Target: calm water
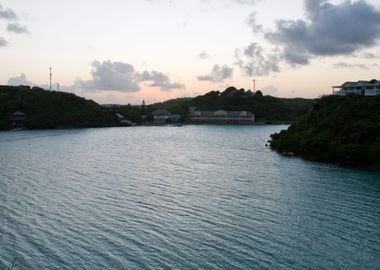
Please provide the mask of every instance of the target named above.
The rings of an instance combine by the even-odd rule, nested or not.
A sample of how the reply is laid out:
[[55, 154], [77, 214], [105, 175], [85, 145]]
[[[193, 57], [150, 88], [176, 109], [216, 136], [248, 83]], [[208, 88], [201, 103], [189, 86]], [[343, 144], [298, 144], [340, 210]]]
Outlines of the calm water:
[[11, 132], [0, 132], [0, 270], [17, 257], [18, 269], [380, 269], [380, 173], [354, 170], [279, 156], [264, 146], [270, 134], [286, 127], [282, 126], [185, 126], [181, 127], [152, 127]]

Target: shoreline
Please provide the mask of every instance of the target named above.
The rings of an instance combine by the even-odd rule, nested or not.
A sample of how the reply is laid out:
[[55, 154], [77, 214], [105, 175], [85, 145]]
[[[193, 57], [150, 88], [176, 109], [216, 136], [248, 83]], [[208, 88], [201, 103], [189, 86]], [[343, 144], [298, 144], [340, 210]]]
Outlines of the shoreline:
[[192, 123], [179, 123], [157, 124], [152, 123], [146, 124], [141, 124], [130, 126], [119, 125], [111, 126], [104, 126], [72, 127], [69, 126], [67, 127], [43, 128], [31, 128], [23, 127], [12, 129], [4, 129], [0, 130], [0, 132], [13, 132], [22, 131], [43, 130], [58, 130], [81, 129], [104, 128], [120, 128], [143, 127], [173, 127], [192, 126], [190, 125], [199, 126], [252, 126], [271, 125], [275, 126], [276, 125], [290, 125], [292, 122], [259, 122], [251, 124], [242, 124], [226, 123], [228, 124], [222, 123], [221, 124], [215, 123]]

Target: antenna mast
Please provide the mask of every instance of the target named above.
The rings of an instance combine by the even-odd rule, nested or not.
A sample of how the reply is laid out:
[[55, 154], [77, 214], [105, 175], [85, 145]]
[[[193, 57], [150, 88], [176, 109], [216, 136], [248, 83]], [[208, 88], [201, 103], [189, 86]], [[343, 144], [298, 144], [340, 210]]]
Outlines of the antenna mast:
[[49, 88], [51, 92], [52, 89], [52, 67], [50, 67], [50, 85]]

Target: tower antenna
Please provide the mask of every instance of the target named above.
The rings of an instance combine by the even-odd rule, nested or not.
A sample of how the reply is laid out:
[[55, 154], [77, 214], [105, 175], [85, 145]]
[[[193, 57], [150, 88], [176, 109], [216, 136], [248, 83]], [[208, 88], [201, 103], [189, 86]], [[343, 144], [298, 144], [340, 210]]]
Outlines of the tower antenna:
[[51, 92], [52, 89], [52, 67], [50, 67], [50, 83], [49, 88]]

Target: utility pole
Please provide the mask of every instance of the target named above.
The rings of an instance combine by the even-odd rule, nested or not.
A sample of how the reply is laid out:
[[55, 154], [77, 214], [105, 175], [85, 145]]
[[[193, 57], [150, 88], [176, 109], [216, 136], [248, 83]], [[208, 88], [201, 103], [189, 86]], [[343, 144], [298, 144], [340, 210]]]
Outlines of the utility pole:
[[57, 85], [57, 91], [59, 91], [60, 84], [58, 82]]
[[50, 67], [50, 81], [49, 90], [52, 91], [52, 67]]

